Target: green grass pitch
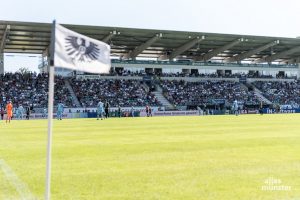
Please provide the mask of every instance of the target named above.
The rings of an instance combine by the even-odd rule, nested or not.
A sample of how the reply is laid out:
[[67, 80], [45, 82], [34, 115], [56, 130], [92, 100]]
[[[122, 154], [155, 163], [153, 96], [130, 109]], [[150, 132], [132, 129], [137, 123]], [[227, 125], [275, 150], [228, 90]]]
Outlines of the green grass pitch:
[[[294, 114], [277, 115], [210, 116], [178, 117], [128, 118], [102, 120], [88, 119], [79, 119], [54, 121], [52, 176], [52, 200], [59, 200], [121, 200], [243, 200], [300, 200], [300, 115]], [[0, 199], [8, 200], [23, 199], [22, 195], [30, 193], [35, 199], [43, 199], [45, 183], [46, 143], [47, 121], [42, 120], [30, 121], [14, 121], [9, 125], [0, 120]]]

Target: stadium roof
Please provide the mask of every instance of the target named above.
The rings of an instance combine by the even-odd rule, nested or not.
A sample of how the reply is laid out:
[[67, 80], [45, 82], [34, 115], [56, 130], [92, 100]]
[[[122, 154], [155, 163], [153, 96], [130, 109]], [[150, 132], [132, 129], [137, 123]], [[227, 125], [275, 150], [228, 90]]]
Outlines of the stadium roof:
[[[111, 51], [112, 55], [128, 59], [139, 57], [150, 57], [162, 59], [185, 58], [199, 61], [220, 60], [227, 62], [234, 62], [243, 60], [257, 62], [271, 62], [275, 61], [292, 63], [299, 62], [300, 52], [300, 38], [294, 38], [270, 37], [260, 36], [240, 35], [197, 32], [174, 31], [130, 28], [110, 27], [62, 24], [63, 26], [80, 33], [105, 42], [111, 45]], [[51, 27], [51, 23], [18, 22], [16, 21], [0, 21], [0, 52], [9, 53], [26, 53], [43, 54], [48, 48], [50, 43]]]

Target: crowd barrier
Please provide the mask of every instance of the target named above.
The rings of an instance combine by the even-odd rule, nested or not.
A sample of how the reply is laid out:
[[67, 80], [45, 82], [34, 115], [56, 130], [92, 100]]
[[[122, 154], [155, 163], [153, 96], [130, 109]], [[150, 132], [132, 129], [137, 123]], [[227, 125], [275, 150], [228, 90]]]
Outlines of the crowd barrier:
[[153, 112], [153, 116], [192, 116], [199, 115], [199, 113], [196, 109], [195, 111], [159, 111]]
[[[64, 118], [86, 118], [88, 117], [88, 113], [65, 113], [61, 116]], [[33, 113], [32, 115], [31, 113], [29, 119], [45, 119], [49, 116], [45, 116], [44, 114], [36, 113], [38, 114]], [[13, 115], [13, 120], [18, 120], [16, 115]], [[53, 118], [56, 119], [57, 117], [56, 112], [54, 115], [53, 113]], [[26, 119], [26, 115], [23, 115], [23, 119]], [[6, 119], [6, 113], [4, 116], [4, 119]]]
[[[283, 109], [279, 110], [279, 113], [300, 113], [300, 109], [298, 108], [296, 109]], [[263, 113], [270, 114], [276, 113], [278, 112], [274, 109], [263, 109]]]
[[[198, 110], [193, 110], [191, 111], [153, 111], [152, 114], [153, 117], [158, 116], [195, 116], [204, 114], [205, 115], [204, 113], [200, 114]], [[63, 118], [96, 118], [98, 113], [94, 112], [84, 112], [82, 113], [65, 113], [63, 114]], [[299, 108], [295, 109], [282, 109], [278, 112], [274, 109], [265, 108], [263, 111], [264, 114], [286, 113], [300, 113], [300, 109]], [[134, 112], [134, 116], [132, 116], [131, 112], [127, 111], [122, 111], [121, 113], [121, 117], [146, 117], [147, 113], [143, 110], [137, 110]], [[45, 119], [48, 117], [43, 114], [37, 113], [38, 114], [34, 113], [30, 115], [30, 119]], [[241, 110], [240, 109], [239, 114], [259, 114], [259, 110]], [[233, 114], [232, 112], [216, 111], [213, 112], [208, 115], [212, 115]], [[119, 117], [118, 112], [117, 113], [115, 109], [109, 113], [109, 117]], [[56, 119], [57, 117], [56, 113], [54, 113], [52, 118]], [[14, 115], [12, 120], [16, 120], [16, 115]], [[6, 113], [4, 116], [4, 121], [6, 118]], [[25, 119], [25, 115], [23, 115], [23, 119]]]

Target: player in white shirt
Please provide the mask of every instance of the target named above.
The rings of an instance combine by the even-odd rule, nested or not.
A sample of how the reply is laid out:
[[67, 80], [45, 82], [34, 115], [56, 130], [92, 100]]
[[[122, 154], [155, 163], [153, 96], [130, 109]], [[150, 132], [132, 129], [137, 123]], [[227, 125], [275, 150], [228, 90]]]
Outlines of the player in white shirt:
[[97, 105], [97, 119], [98, 121], [100, 116], [102, 121], [103, 120], [104, 106], [104, 105], [101, 101], [101, 99]]
[[233, 103], [233, 110], [235, 115], [238, 116], [239, 113], [238, 110], [239, 109], [238, 102], [236, 99]]

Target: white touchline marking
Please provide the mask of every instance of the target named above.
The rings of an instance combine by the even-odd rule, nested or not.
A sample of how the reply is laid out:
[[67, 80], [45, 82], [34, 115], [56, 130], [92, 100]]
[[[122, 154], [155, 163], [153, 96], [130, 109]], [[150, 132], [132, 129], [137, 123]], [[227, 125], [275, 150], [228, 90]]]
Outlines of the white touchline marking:
[[16, 190], [19, 193], [20, 197], [21, 200], [35, 200], [38, 199], [34, 197], [30, 191], [27, 185], [19, 179], [19, 178], [10, 167], [6, 163], [3, 159], [0, 159], [0, 170], [2, 170], [5, 176], [8, 181]]

